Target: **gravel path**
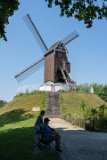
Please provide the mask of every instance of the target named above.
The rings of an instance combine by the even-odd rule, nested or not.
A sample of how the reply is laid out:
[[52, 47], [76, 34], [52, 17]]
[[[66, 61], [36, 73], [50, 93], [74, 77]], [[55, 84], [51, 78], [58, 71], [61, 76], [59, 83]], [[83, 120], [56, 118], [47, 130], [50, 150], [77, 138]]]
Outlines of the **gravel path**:
[[82, 129], [78, 127], [74, 126], [67, 122], [59, 118], [52, 118], [51, 117], [50, 126], [56, 128], [60, 134], [61, 136], [61, 144], [63, 152], [60, 154], [61, 158], [61, 160], [107, 160], [107, 133], [103, 133], [93, 132], [85, 131]]

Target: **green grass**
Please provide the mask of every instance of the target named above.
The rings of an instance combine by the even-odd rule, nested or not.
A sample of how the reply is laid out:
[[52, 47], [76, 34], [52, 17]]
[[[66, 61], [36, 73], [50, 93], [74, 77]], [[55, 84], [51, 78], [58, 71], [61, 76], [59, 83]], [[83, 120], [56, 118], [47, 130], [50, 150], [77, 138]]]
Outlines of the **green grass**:
[[42, 109], [44, 108], [45, 104], [45, 100], [47, 96], [44, 92], [36, 92], [38, 93], [29, 94], [25, 94], [18, 96], [17, 96], [8, 104], [5, 107], [1, 108], [0, 109], [0, 159], [3, 160], [43, 160], [59, 160], [59, 154], [56, 152], [48, 151], [48, 150], [44, 152], [42, 151], [40, 151], [40, 153], [33, 154], [32, 151], [32, 146], [35, 133], [34, 132], [34, 127], [33, 127], [38, 114], [38, 111], [37, 113], [33, 113], [32, 111], [32, 107], [39, 107]]
[[[67, 121], [69, 121], [71, 123], [80, 127], [85, 128], [85, 124], [87, 117], [88, 117], [91, 110], [91, 108], [96, 108], [103, 104], [107, 104], [96, 95], [95, 94], [87, 93], [71, 92], [61, 92], [60, 95], [60, 103], [61, 117]], [[84, 104], [84, 107], [82, 107], [82, 104]]]
[[85, 109], [92, 108], [96, 108], [102, 104], [105, 104], [105, 102], [100, 98], [96, 95], [95, 94], [87, 93], [71, 92], [61, 92], [60, 95], [60, 104], [61, 112], [62, 116], [64, 114], [70, 113], [75, 114], [73, 113], [80, 114], [83, 112], [81, 107], [80, 106], [83, 100], [85, 104]]
[[32, 147], [34, 135], [34, 130], [33, 126], [35, 121], [35, 118], [31, 118], [33, 119], [28, 119], [23, 121], [9, 124], [5, 124], [4, 126], [0, 128], [0, 159], [3, 160], [35, 160], [33, 159], [39, 160], [43, 160], [41, 159], [48, 160], [54, 160], [54, 159], [58, 160], [59, 158], [59, 157], [58, 153], [46, 150], [48, 151], [44, 151], [46, 152], [40, 151], [40, 153], [34, 154], [32, 152]]
[[[59, 160], [59, 154], [56, 152], [52, 151], [48, 151], [37, 153], [34, 155], [32, 152], [32, 145], [34, 137], [34, 123], [39, 113], [38, 112], [34, 113], [32, 110], [33, 107], [40, 107], [42, 110], [45, 106], [45, 102], [47, 98], [47, 94], [44, 92], [35, 92], [33, 93], [21, 94], [21, 95], [14, 97], [14, 99], [9, 103], [4, 106], [4, 107], [0, 108], [0, 160], [43, 160]], [[102, 104], [104, 104], [104, 101], [102, 100], [97, 96], [93, 94], [84, 93], [64, 92], [60, 92], [61, 116], [65, 115], [69, 113], [73, 114], [77, 113], [76, 114], [80, 115], [82, 112], [80, 105], [83, 99], [84, 103], [85, 101], [86, 107], [85, 105], [86, 108], [91, 107], [96, 107]]]
[[24, 111], [25, 111], [25, 113], [33, 114], [32, 113], [32, 108], [35, 107], [40, 107], [41, 109], [44, 108], [45, 104], [45, 100], [47, 96], [48, 95], [44, 92], [35, 92], [33, 93], [21, 94], [21, 95], [14, 97], [14, 99], [9, 103], [0, 109], [0, 114], [1, 114], [15, 110], [18, 110], [16, 109], [20, 110], [20, 109]]

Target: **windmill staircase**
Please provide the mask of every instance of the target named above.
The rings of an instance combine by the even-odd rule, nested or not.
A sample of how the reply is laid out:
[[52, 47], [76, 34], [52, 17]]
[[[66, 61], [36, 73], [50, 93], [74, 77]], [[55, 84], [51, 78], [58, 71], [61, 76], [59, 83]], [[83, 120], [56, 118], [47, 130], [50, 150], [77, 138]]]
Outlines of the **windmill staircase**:
[[60, 110], [59, 97], [59, 93], [57, 92], [48, 92], [48, 96], [46, 104], [46, 117], [55, 118], [59, 118], [60, 116]]

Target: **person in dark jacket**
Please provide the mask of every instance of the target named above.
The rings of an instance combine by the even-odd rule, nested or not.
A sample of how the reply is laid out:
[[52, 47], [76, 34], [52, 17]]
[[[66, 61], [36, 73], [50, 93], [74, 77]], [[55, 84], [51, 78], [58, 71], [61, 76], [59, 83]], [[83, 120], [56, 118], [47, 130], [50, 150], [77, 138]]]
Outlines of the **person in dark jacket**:
[[55, 147], [57, 151], [62, 152], [61, 148], [60, 147], [60, 136], [57, 131], [49, 126], [49, 121], [51, 121], [47, 118], [45, 118], [44, 121], [44, 123], [42, 127], [42, 131], [43, 135], [42, 133], [42, 138], [44, 142], [50, 142], [55, 141]]
[[43, 124], [43, 118], [45, 114], [45, 111], [43, 110], [42, 109], [38, 117], [37, 118], [36, 123], [35, 121], [34, 127], [37, 134], [38, 130], [39, 132]]
[[39, 141], [41, 138], [41, 134], [40, 133], [42, 132], [43, 118], [45, 114], [45, 111], [43, 110], [42, 109], [38, 117], [37, 118], [37, 119], [34, 125], [35, 133], [34, 140], [33, 147], [35, 150], [35, 146], [39, 143]]

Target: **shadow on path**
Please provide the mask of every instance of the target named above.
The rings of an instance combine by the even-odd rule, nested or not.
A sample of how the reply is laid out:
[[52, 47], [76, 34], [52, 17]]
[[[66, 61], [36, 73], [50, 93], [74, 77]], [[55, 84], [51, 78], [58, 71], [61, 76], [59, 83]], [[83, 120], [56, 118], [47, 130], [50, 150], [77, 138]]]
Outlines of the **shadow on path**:
[[61, 136], [61, 141], [63, 153], [62, 151], [61, 156], [61, 160], [107, 160], [107, 134], [105, 133], [92, 132], [81, 130], [70, 130], [67, 128], [57, 128], [57, 129]]

